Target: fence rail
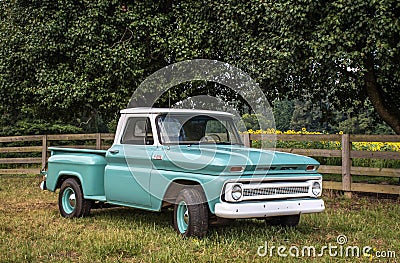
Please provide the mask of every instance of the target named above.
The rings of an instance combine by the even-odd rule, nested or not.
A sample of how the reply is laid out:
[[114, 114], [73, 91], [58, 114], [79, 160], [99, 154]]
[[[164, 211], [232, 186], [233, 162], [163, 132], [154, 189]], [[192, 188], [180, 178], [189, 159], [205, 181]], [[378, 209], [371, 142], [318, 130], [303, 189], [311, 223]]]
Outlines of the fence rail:
[[[337, 134], [332, 135], [322, 134], [313, 135], [305, 134], [249, 134], [246, 133], [241, 136], [246, 146], [251, 146], [253, 140], [270, 141], [276, 140], [281, 141], [298, 141], [305, 142], [324, 141], [339, 142], [341, 146], [341, 150], [327, 149], [281, 148], [277, 148], [274, 150], [314, 157], [341, 158], [342, 161], [341, 166], [321, 165], [318, 171], [323, 174], [341, 174], [342, 182], [324, 181], [324, 188], [344, 191], [346, 195], [351, 196], [351, 192], [367, 192], [393, 194], [400, 195], [400, 185], [394, 185], [356, 183], [352, 182], [352, 175], [378, 176], [396, 178], [400, 178], [400, 169], [388, 168], [358, 167], [352, 165], [352, 158], [400, 160], [400, 152], [361, 151], [352, 149], [352, 142], [400, 142], [400, 135], [353, 135], [345, 134], [341, 135]], [[38, 174], [41, 168], [45, 167], [48, 156], [48, 147], [56, 145], [61, 141], [69, 147], [99, 149], [107, 149], [114, 138], [114, 134], [104, 133], [97, 133], [93, 134], [73, 134], [51, 135], [15, 136], [0, 137], [0, 155], [9, 154], [28, 154], [32, 155], [28, 157], [0, 157], [0, 165], [13, 165], [18, 167], [8, 168], [0, 168], [0, 174]], [[78, 145], [77, 141], [85, 142], [85, 145]], [[23, 145], [17, 146], [14, 144], [37, 144], [35, 145]]]
[[323, 141], [340, 142], [342, 150], [319, 149], [277, 148], [274, 150], [304, 155], [314, 157], [337, 157], [341, 158], [342, 162], [341, 166], [320, 165], [319, 172], [323, 174], [341, 174], [342, 178], [342, 182], [324, 181], [324, 188], [327, 189], [341, 190], [345, 191], [347, 196], [351, 196], [351, 192], [367, 192], [393, 194], [400, 195], [400, 185], [391, 185], [360, 183], [353, 183], [352, 175], [376, 176], [400, 178], [400, 169], [388, 168], [358, 167], [352, 165], [352, 158], [400, 160], [400, 152], [368, 151], [352, 150], [352, 142], [400, 142], [400, 135], [351, 135], [347, 134], [339, 135], [318, 134], [314, 135], [308, 134], [246, 134], [241, 135], [246, 146], [251, 146], [253, 140], [269, 141], [273, 140], [286, 141]]
[[[112, 144], [106, 144], [103, 142], [107, 140], [109, 141], [114, 139], [114, 134], [102, 133], [97, 133], [93, 134], [72, 134], [50, 135], [13, 136], [4, 137], [0, 137], [0, 143], [4, 144], [27, 143], [37, 143], [41, 142], [40, 145], [32, 146], [4, 146], [0, 147], [0, 154], [21, 153], [41, 153], [39, 157], [14, 157], [0, 158], [0, 164], [35, 164], [41, 166], [36, 168], [30, 167], [21, 167], [5, 169], [7, 168], [0, 169], [0, 174], [38, 174], [42, 168], [46, 166], [47, 159], [49, 155], [48, 152], [48, 147], [54, 146], [54, 142], [60, 141], [67, 142], [67, 147], [101, 149], [106, 149]], [[93, 141], [93, 145], [89, 144], [81, 145], [74, 145], [78, 141], [86, 142], [91, 140]]]

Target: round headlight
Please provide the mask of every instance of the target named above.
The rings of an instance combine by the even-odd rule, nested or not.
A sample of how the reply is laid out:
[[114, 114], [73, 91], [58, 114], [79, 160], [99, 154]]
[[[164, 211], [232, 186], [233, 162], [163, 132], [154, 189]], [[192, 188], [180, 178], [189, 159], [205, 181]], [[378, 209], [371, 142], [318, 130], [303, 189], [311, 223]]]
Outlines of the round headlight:
[[315, 196], [319, 196], [320, 195], [322, 190], [321, 185], [319, 182], [314, 182], [312, 186], [312, 192]]
[[234, 186], [233, 187], [231, 193], [232, 198], [237, 201], [238, 200], [242, 197], [242, 189], [240, 185], [236, 185]]

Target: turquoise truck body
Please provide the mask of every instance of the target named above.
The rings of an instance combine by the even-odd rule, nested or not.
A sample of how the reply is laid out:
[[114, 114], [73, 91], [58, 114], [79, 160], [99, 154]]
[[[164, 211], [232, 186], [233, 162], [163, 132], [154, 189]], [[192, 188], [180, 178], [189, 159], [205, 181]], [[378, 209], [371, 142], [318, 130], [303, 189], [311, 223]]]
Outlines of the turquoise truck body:
[[[131, 207], [154, 211], [160, 211], [163, 206], [179, 206], [174, 202], [186, 187], [197, 187], [210, 214], [220, 218], [264, 218], [297, 215], [308, 213], [320, 212], [324, 210], [324, 202], [320, 199], [322, 184], [322, 177], [317, 171], [319, 163], [311, 158], [293, 154], [249, 148], [241, 144], [240, 137], [230, 128], [222, 129], [229, 126], [232, 116], [226, 113], [217, 112], [161, 109], [123, 109], [113, 145], [107, 150], [96, 150], [50, 147], [51, 155], [48, 161], [48, 168], [43, 188], [53, 192], [60, 188], [67, 179], [74, 179], [81, 189], [83, 199], [92, 203], [99, 202]], [[184, 143], [172, 143], [166, 139], [165, 134], [174, 129], [174, 125], [184, 118], [186, 122], [178, 130], [188, 138]], [[199, 125], [205, 123], [212, 128], [204, 128], [200, 144], [192, 141], [194, 137], [187, 134], [191, 132], [195, 133], [202, 128], [192, 128], [193, 124]], [[76, 204], [75, 187], [73, 193], [69, 198], [73, 210]], [[225, 123], [219, 133], [215, 132], [215, 123]], [[173, 118], [167, 120], [165, 114], [172, 114]], [[172, 132], [178, 141], [180, 135]], [[147, 130], [139, 129], [141, 124]], [[66, 199], [60, 196], [60, 202]], [[136, 126], [130, 125], [134, 120]], [[207, 129], [211, 129], [211, 133], [207, 133]], [[185, 219], [189, 217], [187, 213]]]

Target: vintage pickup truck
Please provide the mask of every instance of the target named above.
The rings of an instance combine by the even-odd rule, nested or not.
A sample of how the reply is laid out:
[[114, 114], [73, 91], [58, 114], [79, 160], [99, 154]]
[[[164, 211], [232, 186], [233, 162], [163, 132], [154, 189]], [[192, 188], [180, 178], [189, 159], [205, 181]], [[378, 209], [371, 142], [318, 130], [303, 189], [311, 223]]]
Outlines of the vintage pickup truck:
[[319, 164], [315, 159], [298, 155], [245, 147], [233, 121], [233, 114], [215, 111], [152, 108], [132, 108], [122, 110], [113, 145], [107, 150], [99, 150], [50, 147], [51, 152], [41, 189], [53, 191], [60, 189], [58, 201], [61, 215], [68, 218], [87, 216], [91, 209], [101, 204], [119, 205], [160, 212], [163, 207], [174, 207], [174, 229], [183, 236], [205, 236], [209, 226], [234, 219], [251, 218], [265, 219], [269, 224], [287, 226], [297, 226], [301, 214], [321, 212], [325, 209], [324, 202], [320, 198], [322, 190], [322, 177], [317, 172]]

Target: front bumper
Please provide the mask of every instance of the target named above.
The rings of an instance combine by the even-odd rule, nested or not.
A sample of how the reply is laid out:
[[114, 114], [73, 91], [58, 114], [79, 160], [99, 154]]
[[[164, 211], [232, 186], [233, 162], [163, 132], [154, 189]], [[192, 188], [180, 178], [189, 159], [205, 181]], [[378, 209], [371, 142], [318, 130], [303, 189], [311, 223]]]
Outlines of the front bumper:
[[215, 206], [215, 214], [220, 217], [225, 218], [237, 219], [242, 218], [251, 218], [268, 217], [290, 215], [313, 213], [321, 212], [325, 210], [324, 200], [320, 199], [298, 199], [294, 200], [276, 200], [272, 201], [252, 202], [230, 203], [222, 202], [224, 203], [217, 203]]
[[39, 186], [41, 190], [47, 190], [46, 183], [46, 182], [44, 179], [40, 184], [40, 186]]

